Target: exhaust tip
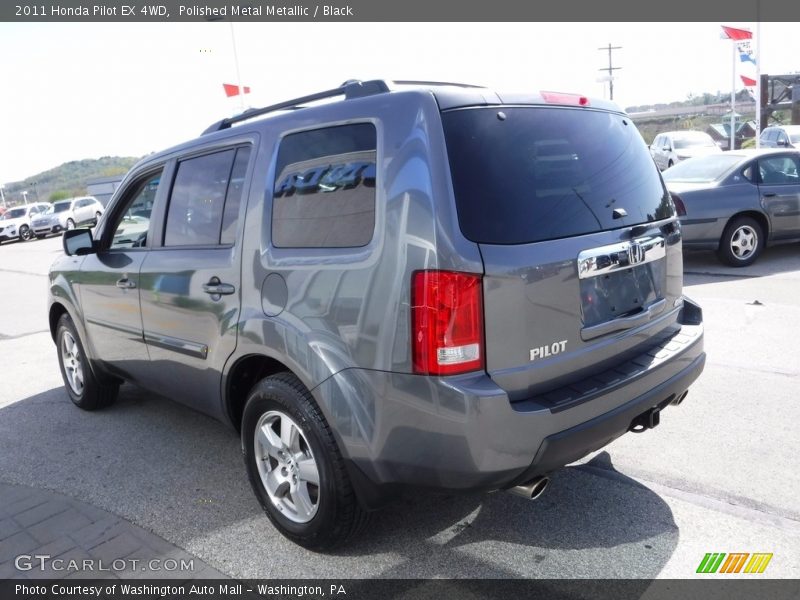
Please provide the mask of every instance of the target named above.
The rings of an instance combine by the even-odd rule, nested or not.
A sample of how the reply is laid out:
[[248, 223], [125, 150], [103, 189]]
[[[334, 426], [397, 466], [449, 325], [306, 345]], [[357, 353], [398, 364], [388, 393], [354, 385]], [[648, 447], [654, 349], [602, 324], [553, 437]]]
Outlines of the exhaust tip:
[[676, 406], [680, 405], [685, 399], [688, 395], [688, 390], [684, 392], [674, 400], [670, 403]]
[[510, 493], [532, 500], [539, 498], [546, 490], [549, 486], [550, 480], [548, 477], [542, 476], [536, 478], [525, 484], [513, 487], [508, 490]]

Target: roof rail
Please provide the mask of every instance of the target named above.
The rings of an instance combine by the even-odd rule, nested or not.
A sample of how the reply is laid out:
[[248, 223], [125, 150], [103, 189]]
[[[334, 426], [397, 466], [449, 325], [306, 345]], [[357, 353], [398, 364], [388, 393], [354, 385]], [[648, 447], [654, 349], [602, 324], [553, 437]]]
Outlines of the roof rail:
[[433, 81], [411, 80], [397, 80], [392, 83], [399, 85], [417, 85], [424, 86], [428, 85], [435, 86], [452, 86], [466, 88], [475, 88], [484, 89], [484, 86], [462, 83]]
[[356, 80], [348, 80], [339, 87], [286, 101], [265, 107], [254, 109], [249, 109], [238, 115], [223, 119], [213, 124], [203, 131], [203, 135], [227, 129], [232, 125], [249, 119], [276, 111], [302, 108], [302, 104], [339, 96], [343, 96], [347, 99], [363, 97], [381, 93], [388, 92], [389, 88], [384, 80], [373, 80], [364, 82]]

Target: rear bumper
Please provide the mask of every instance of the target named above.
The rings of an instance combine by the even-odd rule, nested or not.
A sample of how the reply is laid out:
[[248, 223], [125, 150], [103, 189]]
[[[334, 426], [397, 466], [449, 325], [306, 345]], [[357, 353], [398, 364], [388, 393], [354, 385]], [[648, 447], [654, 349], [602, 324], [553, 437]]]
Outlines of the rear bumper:
[[697, 378], [703, 370], [706, 358], [705, 353], [701, 353], [684, 369], [679, 373], [655, 388], [598, 417], [564, 431], [549, 436], [544, 439], [530, 467], [516, 477], [510, 486], [529, 481], [537, 475], [542, 475], [575, 461], [604, 446], [627, 432], [635, 418], [653, 408], [660, 410], [677, 401], [682, 401], [689, 387]]
[[564, 466], [605, 445], [626, 432], [636, 417], [653, 408], [662, 408], [681, 397], [704, 368], [702, 311], [687, 299], [673, 341], [664, 339], [640, 356], [617, 367], [618, 377], [605, 378], [604, 384], [588, 390], [582, 396], [555, 400], [549, 396], [514, 403], [485, 373], [441, 378], [355, 369], [341, 371], [313, 390], [348, 462], [350, 474], [360, 499], [368, 507], [377, 507], [407, 487], [459, 490], [503, 489]]

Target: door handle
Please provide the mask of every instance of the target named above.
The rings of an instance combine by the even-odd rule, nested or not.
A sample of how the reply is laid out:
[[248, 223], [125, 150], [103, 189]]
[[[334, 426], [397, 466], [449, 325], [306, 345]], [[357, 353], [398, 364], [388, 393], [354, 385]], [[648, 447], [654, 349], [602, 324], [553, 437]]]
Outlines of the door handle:
[[762, 195], [766, 198], [767, 197], [773, 197], [777, 196], [777, 193], [765, 193]]
[[116, 281], [116, 287], [123, 289], [132, 289], [136, 288], [136, 283], [128, 278], [123, 278]]
[[233, 285], [221, 282], [218, 277], [212, 277], [207, 284], [202, 285], [204, 292], [212, 295], [229, 295], [235, 293], [235, 288]]

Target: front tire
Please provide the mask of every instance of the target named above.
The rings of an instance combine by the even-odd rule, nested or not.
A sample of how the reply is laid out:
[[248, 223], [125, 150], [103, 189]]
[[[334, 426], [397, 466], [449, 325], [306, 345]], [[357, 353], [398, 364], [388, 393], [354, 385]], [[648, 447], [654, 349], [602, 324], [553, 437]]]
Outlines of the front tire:
[[724, 263], [734, 267], [742, 267], [750, 265], [757, 259], [764, 247], [764, 233], [759, 223], [750, 217], [738, 217], [730, 222], [723, 233], [718, 251], [718, 257]]
[[309, 392], [292, 373], [280, 373], [261, 380], [252, 390], [244, 410], [241, 431], [245, 463], [251, 486], [267, 516], [280, 533], [295, 543], [313, 550], [326, 550], [342, 544], [354, 536], [366, 522], [366, 513], [359, 505], [345, 468], [344, 461], [329, 427]]
[[118, 394], [119, 384], [107, 384], [99, 382], [91, 370], [82, 343], [72, 320], [69, 315], [65, 313], [58, 322], [56, 338], [59, 364], [67, 393], [74, 404], [83, 410], [95, 410], [112, 404]]
[[24, 242], [29, 241], [33, 239], [34, 235], [32, 231], [28, 225], [21, 225], [19, 232], [19, 237], [20, 241]]

